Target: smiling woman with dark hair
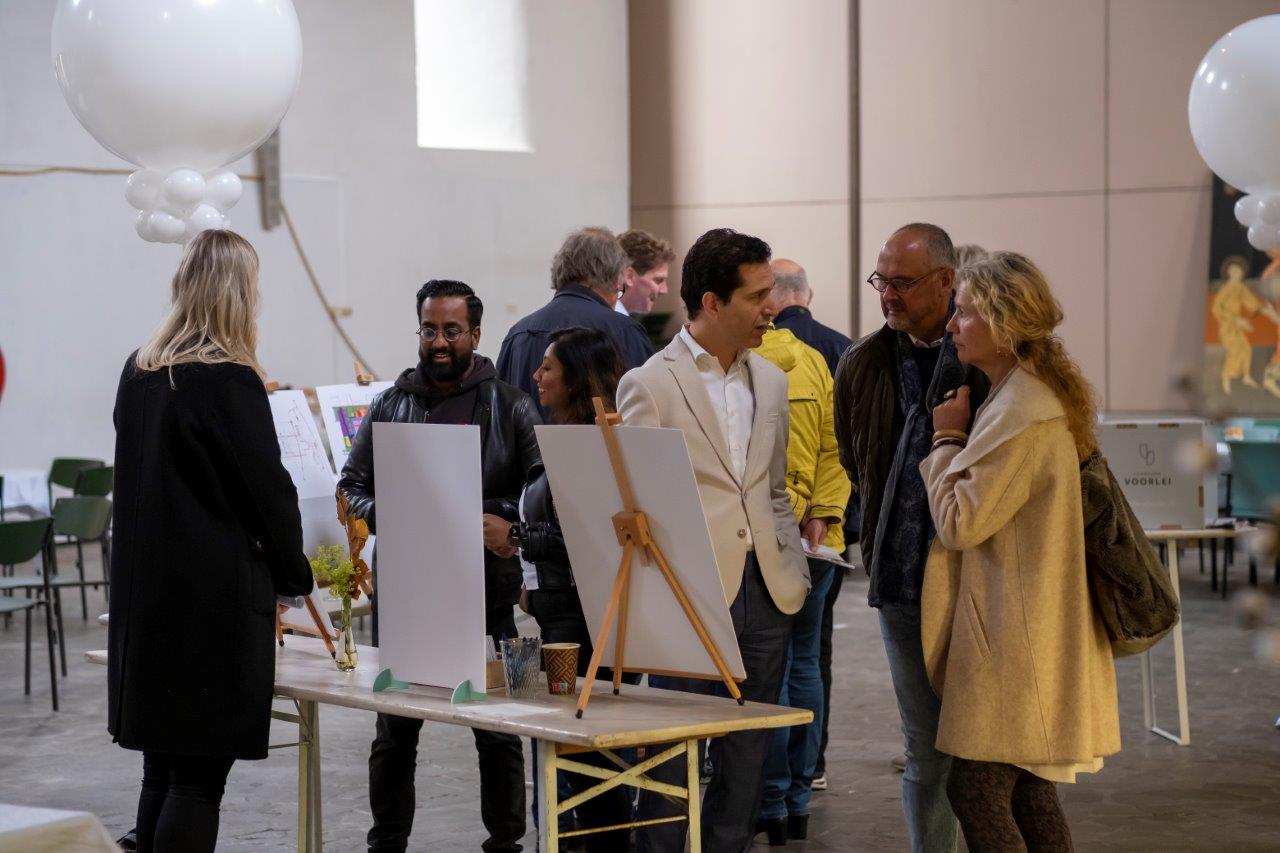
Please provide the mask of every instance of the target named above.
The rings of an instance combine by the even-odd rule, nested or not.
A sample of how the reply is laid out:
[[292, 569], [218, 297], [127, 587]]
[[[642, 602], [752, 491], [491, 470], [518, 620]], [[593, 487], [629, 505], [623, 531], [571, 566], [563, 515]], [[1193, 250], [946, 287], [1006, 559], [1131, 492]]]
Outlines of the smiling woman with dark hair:
[[[518, 520], [486, 516], [486, 527], [504, 525], [509, 545], [519, 550], [525, 574], [520, 606], [536, 619], [544, 643], [579, 643], [578, 672], [583, 676], [592, 653], [592, 641], [578, 595], [573, 572], [545, 471], [540, 463], [532, 471], [520, 502]], [[611, 411], [618, 382], [623, 372], [622, 359], [610, 337], [597, 329], [573, 328], [552, 333], [541, 365], [534, 374], [540, 404], [546, 409], [553, 424], [594, 424], [593, 398], [599, 397]], [[629, 819], [630, 805], [627, 792], [620, 786], [605, 794], [585, 802], [576, 809], [584, 826], [593, 827], [624, 823]], [[586, 835], [587, 851], [612, 851], [628, 847], [627, 830]], [[591, 786], [595, 781], [569, 773], [569, 782], [576, 792]], [[608, 768], [613, 766], [596, 752], [584, 755], [584, 762]], [[597, 678], [610, 681], [613, 673], [607, 668], [600, 668]]]

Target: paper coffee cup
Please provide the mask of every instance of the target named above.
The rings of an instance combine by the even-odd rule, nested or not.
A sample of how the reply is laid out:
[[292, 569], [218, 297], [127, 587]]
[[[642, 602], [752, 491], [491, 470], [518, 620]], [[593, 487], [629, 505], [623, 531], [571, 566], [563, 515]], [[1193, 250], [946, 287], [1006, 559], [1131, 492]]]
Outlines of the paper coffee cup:
[[574, 695], [576, 691], [576, 684], [580, 643], [550, 643], [542, 646], [549, 691], [553, 695]]

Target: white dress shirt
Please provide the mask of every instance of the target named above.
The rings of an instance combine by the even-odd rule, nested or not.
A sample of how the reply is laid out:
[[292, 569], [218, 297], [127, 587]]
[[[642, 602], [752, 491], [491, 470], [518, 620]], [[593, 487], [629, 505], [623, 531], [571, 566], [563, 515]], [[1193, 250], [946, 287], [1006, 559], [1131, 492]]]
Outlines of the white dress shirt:
[[630, 316], [630, 312], [622, 302], [620, 293], [618, 300], [615, 304], [614, 311], [624, 316]]
[[681, 329], [679, 336], [690, 351], [719, 422], [739, 484], [745, 479], [747, 454], [755, 411], [755, 403], [749, 368], [746, 363], [750, 350], [742, 350], [735, 359], [727, 373], [723, 370], [719, 359], [707, 352], [693, 337], [686, 326]]

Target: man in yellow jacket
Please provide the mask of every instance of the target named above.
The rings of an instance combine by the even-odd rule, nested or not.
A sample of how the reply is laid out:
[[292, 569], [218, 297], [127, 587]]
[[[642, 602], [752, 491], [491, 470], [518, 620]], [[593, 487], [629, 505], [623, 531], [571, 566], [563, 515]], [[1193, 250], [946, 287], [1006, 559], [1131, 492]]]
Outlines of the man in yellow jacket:
[[[831, 551], [831, 556], [844, 554], [842, 520], [852, 486], [839, 460], [834, 428], [833, 378], [821, 354], [786, 329], [770, 328], [756, 351], [787, 374], [790, 423], [787, 453], [787, 491], [808, 552]], [[776, 731], [765, 769], [766, 776], [758, 831], [768, 832], [770, 843], [806, 838], [811, 782], [817, 758], [825, 710], [818, 666], [823, 605], [837, 567], [817, 553], [808, 553], [812, 587], [801, 610], [794, 616], [793, 631], [779, 704], [810, 709], [814, 714], [814, 723]]]

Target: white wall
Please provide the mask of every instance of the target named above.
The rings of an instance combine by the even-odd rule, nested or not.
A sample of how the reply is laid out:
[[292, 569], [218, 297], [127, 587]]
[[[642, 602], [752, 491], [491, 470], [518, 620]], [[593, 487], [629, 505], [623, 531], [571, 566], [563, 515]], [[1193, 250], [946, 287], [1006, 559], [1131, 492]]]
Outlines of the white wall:
[[[1064, 339], [1113, 411], [1185, 411], [1193, 402], [1174, 388], [1177, 377], [1191, 371], [1198, 384], [1202, 357], [1211, 193], [1210, 173], [1194, 149], [1186, 121], [1187, 94], [1195, 67], [1212, 44], [1232, 26], [1257, 16], [1280, 12], [1277, 0], [987, 0], [863, 0], [860, 5], [861, 239], [862, 279], [872, 270], [880, 245], [896, 225], [921, 219], [945, 226], [956, 241], [1025, 252], [1044, 268], [1065, 309]], [[883, 321], [874, 292], [862, 285], [861, 332], [871, 331]]]
[[678, 294], [682, 256], [696, 238], [713, 227], [731, 227], [765, 238], [777, 257], [790, 257], [805, 266], [814, 292], [813, 311], [824, 323], [846, 332], [850, 331], [850, 271], [849, 0], [635, 0], [630, 5], [632, 224], [670, 240], [678, 255], [672, 270], [671, 293], [657, 308], [684, 313]]
[[[628, 217], [628, 139], [626, 10], [624, 0], [538, 0], [529, 4], [530, 78], [533, 154], [426, 150], [417, 148], [412, 0], [295, 0], [303, 31], [304, 59], [300, 90], [282, 126], [283, 194], [330, 301], [356, 309], [345, 325], [375, 370], [387, 379], [417, 359], [412, 297], [423, 280], [437, 276], [471, 282], [487, 304], [481, 351], [494, 357], [508, 326], [550, 297], [548, 268], [565, 233], [587, 223], [625, 228]], [[163, 316], [178, 247], [143, 243], [134, 234], [122, 176], [0, 177], [0, 341], [7, 363], [6, 389], [0, 403], [0, 466], [45, 467], [55, 455], [113, 456], [111, 412], [120, 366]], [[100, 148], [69, 114], [52, 75], [48, 45], [53, 6], [48, 0], [6, 0], [0, 10], [0, 169], [52, 165], [130, 169]], [[256, 184], [247, 184], [245, 197], [232, 212], [233, 226], [252, 241], [261, 255], [264, 305], [260, 354], [273, 379], [303, 386], [350, 380], [350, 359], [330, 331], [283, 226], [265, 234], [261, 229]], [[235, 167], [242, 173], [257, 172], [256, 160], [247, 159]]]

